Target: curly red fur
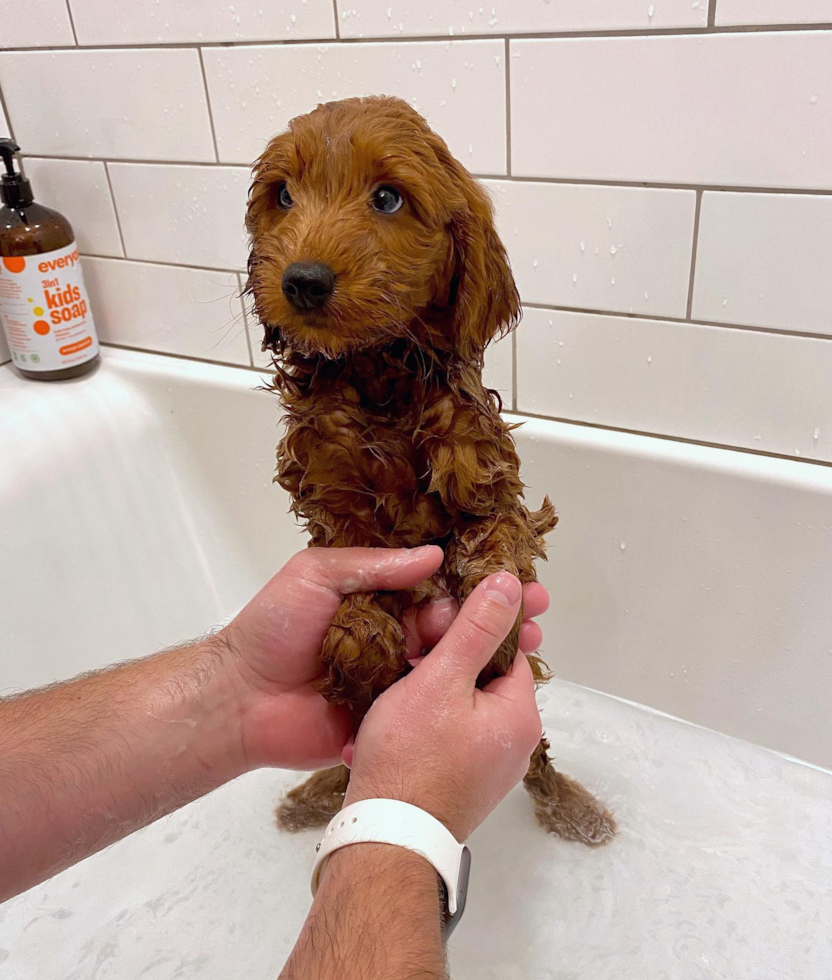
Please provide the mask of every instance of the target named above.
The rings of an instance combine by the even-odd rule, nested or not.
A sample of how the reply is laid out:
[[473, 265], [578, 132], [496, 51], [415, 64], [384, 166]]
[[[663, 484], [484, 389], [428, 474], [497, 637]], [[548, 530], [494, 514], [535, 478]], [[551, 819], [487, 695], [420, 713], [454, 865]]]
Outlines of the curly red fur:
[[[275, 362], [274, 388], [286, 408], [286, 432], [278, 451], [277, 482], [291, 494], [294, 513], [307, 524], [313, 546], [413, 546], [435, 542], [445, 549], [444, 567], [428, 584], [409, 593], [348, 596], [323, 644], [324, 696], [364, 711], [376, 696], [408, 670], [400, 617], [409, 606], [445, 591], [462, 600], [490, 572], [509, 569], [526, 582], [535, 580], [534, 560], [544, 557], [543, 537], [558, 521], [548, 497], [536, 514], [527, 511], [511, 427], [501, 419], [499, 396], [483, 387], [481, 373], [486, 345], [518, 324], [521, 306], [505, 250], [495, 230], [491, 200], [419, 114], [399, 99], [378, 97], [330, 103], [291, 121], [288, 131], [273, 139], [255, 166], [247, 217], [251, 240], [248, 288]], [[542, 823], [563, 836], [597, 844], [613, 834], [614, 821], [584, 790], [551, 769], [543, 743], [533, 759], [527, 782]], [[302, 261], [326, 264], [335, 275], [334, 292], [320, 309], [299, 311], [282, 291], [282, 276], [289, 265]], [[345, 786], [346, 773], [338, 772], [297, 789], [283, 809], [283, 824], [294, 827], [319, 820]], [[520, 619], [481, 680], [505, 671], [516, 653]], [[374, 211], [370, 201], [378, 186], [393, 187], [405, 201], [395, 214]], [[284, 185], [294, 204], [286, 209], [277, 198]], [[540, 660], [532, 662], [539, 681], [546, 678]]]

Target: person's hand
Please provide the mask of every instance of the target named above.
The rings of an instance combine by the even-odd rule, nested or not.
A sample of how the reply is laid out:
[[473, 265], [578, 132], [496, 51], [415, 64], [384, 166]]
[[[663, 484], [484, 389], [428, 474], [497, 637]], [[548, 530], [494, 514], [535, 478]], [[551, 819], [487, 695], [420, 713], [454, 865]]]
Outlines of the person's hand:
[[508, 673], [480, 690], [475, 687], [477, 678], [516, 621], [522, 595], [519, 580], [504, 572], [485, 579], [471, 594], [441, 640], [413, 671], [378, 698], [363, 720], [354, 745], [344, 754], [353, 767], [344, 805], [368, 798], [392, 798], [411, 803], [437, 816], [460, 841], [465, 840], [527, 771], [530, 755], [543, 735], [535, 699], [532, 671], [525, 654], [520, 651]]
[[[327, 703], [313, 685], [321, 677], [320, 652], [322, 642], [344, 595], [361, 591], [412, 588], [436, 571], [442, 560], [442, 550], [432, 546], [414, 549], [313, 548], [296, 554], [215, 638], [228, 651], [237, 695], [246, 767], [277, 766], [285, 768], [316, 769], [336, 764], [355, 729], [355, 717], [348, 708]], [[459, 608], [453, 600], [441, 599], [407, 615], [404, 622], [409, 657], [415, 662], [422, 650], [434, 646], [446, 632]], [[529, 619], [544, 612], [549, 602], [544, 588], [535, 582], [524, 587], [525, 614]], [[540, 627], [528, 620], [521, 628], [521, 649], [531, 653], [540, 645]]]

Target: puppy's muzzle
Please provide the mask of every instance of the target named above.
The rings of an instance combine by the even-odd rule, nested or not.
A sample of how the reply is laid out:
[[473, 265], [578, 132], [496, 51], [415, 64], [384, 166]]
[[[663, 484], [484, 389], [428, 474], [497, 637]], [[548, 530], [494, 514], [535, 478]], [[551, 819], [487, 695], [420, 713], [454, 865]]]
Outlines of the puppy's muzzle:
[[312, 262], [296, 262], [287, 267], [282, 278], [282, 290], [289, 303], [302, 313], [322, 308], [333, 292], [335, 284], [335, 274], [326, 264]]

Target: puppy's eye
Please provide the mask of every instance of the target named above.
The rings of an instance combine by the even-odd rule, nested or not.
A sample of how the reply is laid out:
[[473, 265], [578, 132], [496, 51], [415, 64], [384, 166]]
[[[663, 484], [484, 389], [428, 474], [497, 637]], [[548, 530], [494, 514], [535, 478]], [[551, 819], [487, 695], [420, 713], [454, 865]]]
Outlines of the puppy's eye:
[[278, 186], [277, 198], [279, 206], [284, 209], [290, 209], [295, 204], [289, 192], [285, 182], [281, 182]]
[[383, 186], [376, 189], [372, 198], [372, 206], [376, 211], [387, 214], [391, 214], [399, 210], [402, 206], [404, 202], [402, 195], [395, 188], [387, 186]]

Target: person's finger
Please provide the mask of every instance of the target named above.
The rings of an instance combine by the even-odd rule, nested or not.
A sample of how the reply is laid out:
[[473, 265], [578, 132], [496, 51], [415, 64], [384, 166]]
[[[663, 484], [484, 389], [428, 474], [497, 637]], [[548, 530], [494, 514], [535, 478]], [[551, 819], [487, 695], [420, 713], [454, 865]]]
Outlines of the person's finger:
[[343, 763], [347, 768], [351, 768], [354, 756], [355, 742], [355, 735], [353, 734], [344, 745], [341, 754], [341, 759]]
[[536, 712], [534, 675], [527, 657], [519, 652], [508, 671], [505, 675], [495, 679], [483, 688], [483, 693], [497, 696], [523, 704], [527, 707], [533, 705]]
[[519, 580], [509, 573], [501, 572], [488, 577], [479, 584], [463, 604], [456, 618], [443, 638], [428, 657], [418, 664], [417, 670], [427, 672], [432, 679], [443, 682], [452, 676], [473, 686], [479, 674], [511, 630], [519, 612], [522, 590]]
[[417, 610], [412, 608], [405, 611], [401, 623], [404, 635], [407, 659], [412, 662], [414, 659], [419, 657], [423, 648], [417, 625]]
[[420, 659], [424, 651], [435, 646], [446, 632], [458, 612], [458, 603], [450, 597], [446, 596], [414, 609], [410, 609], [405, 612], [402, 622], [408, 660], [413, 666]]
[[550, 605], [550, 601], [548, 593], [544, 586], [537, 582], [524, 584], [523, 591], [524, 619], [530, 619], [535, 618], [546, 612]]
[[443, 559], [443, 550], [435, 545], [411, 549], [355, 548], [311, 548], [294, 556], [284, 569], [286, 576], [325, 589], [340, 596], [366, 591], [406, 589], [415, 586], [437, 571]]
[[524, 621], [521, 626], [519, 637], [519, 649], [525, 654], [533, 653], [539, 649], [542, 643], [543, 638], [543, 634], [539, 625], [530, 621]]
[[436, 645], [443, 637], [458, 614], [459, 608], [458, 602], [450, 596], [430, 602], [418, 610], [415, 623], [416, 631], [421, 643], [421, 648], [430, 648]]

